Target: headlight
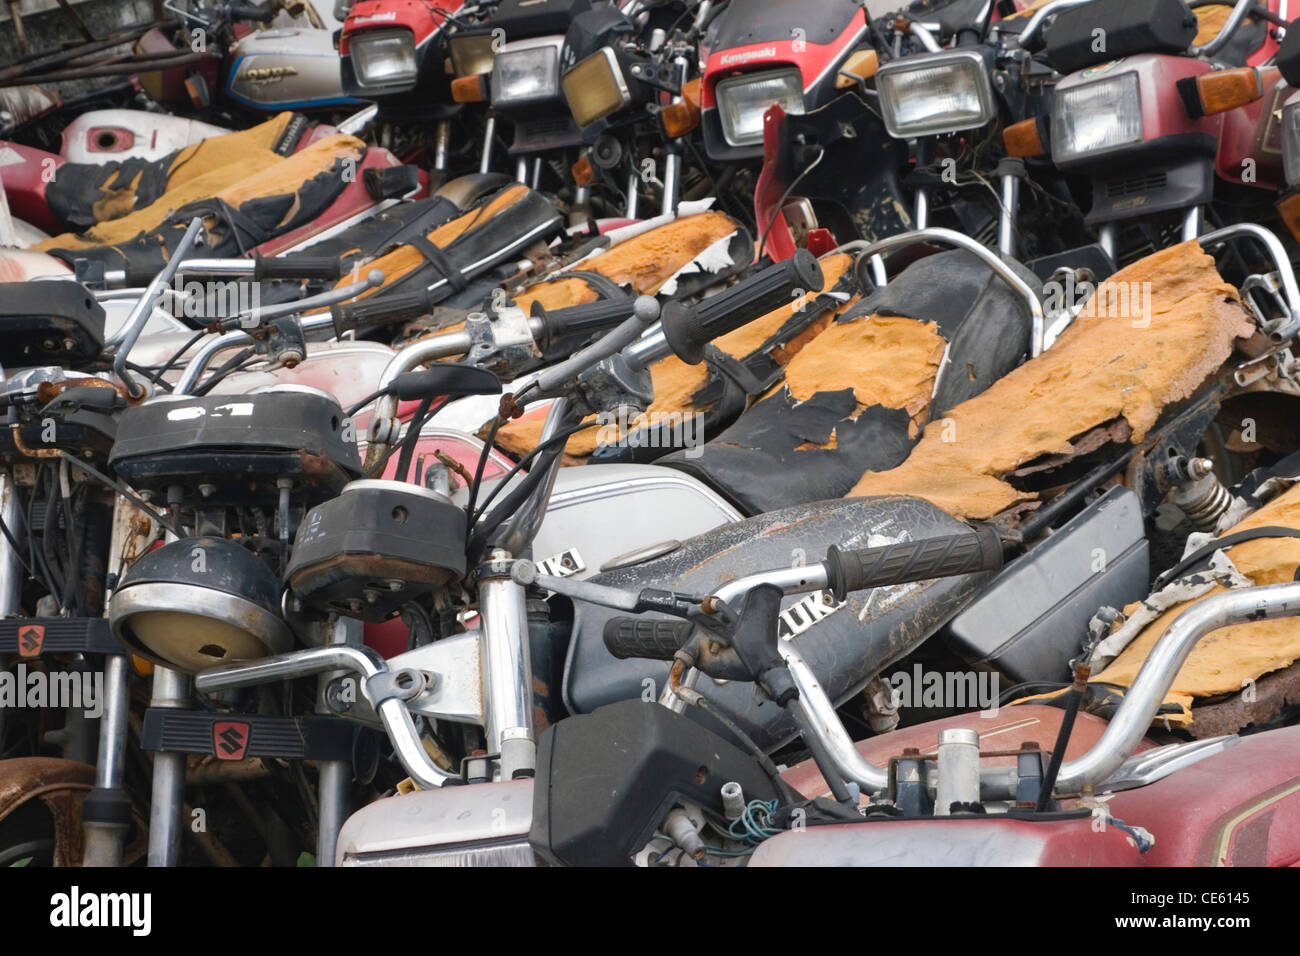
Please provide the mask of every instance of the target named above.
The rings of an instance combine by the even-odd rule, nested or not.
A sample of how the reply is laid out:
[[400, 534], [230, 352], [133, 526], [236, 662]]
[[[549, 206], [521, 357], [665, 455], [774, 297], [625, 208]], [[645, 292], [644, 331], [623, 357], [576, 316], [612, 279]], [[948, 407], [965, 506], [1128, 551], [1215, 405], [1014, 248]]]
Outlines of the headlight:
[[493, 106], [511, 105], [554, 98], [559, 94], [558, 61], [557, 46], [548, 45], [498, 53], [494, 61], [491, 80], [491, 97]]
[[1094, 152], [1142, 141], [1143, 133], [1139, 81], [1136, 73], [1128, 73], [1056, 92], [1051, 124], [1051, 145], [1054, 162], [1059, 164]]
[[724, 137], [729, 145], [736, 147], [760, 144], [763, 139], [763, 115], [773, 103], [779, 103], [787, 114], [800, 115], [804, 114], [804, 106], [801, 74], [795, 68], [735, 76], [721, 81], [716, 86], [716, 99]]
[[349, 47], [358, 82], [363, 87], [370, 88], [389, 87], [413, 83], [418, 74], [413, 33], [405, 28], [362, 32], [351, 39]]
[[618, 112], [631, 102], [631, 94], [614, 50], [603, 46], [598, 52], [584, 59], [564, 74], [561, 83], [575, 121], [580, 128]]
[[901, 139], [955, 132], [983, 126], [994, 117], [994, 102], [986, 64], [978, 52], [962, 50], [903, 57], [880, 68], [875, 77], [885, 127], [892, 137]]
[[493, 46], [494, 38], [490, 33], [477, 35], [452, 35], [448, 41], [449, 53], [456, 76], [470, 76], [488, 73], [492, 71], [495, 54]]
[[1285, 178], [1288, 186], [1293, 187], [1300, 185], [1300, 102], [1285, 106], [1282, 112], [1282, 146]]

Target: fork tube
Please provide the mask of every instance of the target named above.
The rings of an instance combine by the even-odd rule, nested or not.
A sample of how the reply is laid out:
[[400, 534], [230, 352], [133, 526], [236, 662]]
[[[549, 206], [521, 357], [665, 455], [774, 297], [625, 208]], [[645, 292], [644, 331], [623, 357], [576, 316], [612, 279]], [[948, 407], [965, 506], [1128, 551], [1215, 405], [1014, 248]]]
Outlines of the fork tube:
[[502, 550], [494, 550], [480, 579], [482, 659], [485, 723], [488, 751], [500, 754], [498, 779], [507, 780], [533, 776], [535, 767], [535, 738], [532, 714], [532, 675], [529, 644], [526, 596], [524, 588], [510, 579], [508, 570], [511, 554]]

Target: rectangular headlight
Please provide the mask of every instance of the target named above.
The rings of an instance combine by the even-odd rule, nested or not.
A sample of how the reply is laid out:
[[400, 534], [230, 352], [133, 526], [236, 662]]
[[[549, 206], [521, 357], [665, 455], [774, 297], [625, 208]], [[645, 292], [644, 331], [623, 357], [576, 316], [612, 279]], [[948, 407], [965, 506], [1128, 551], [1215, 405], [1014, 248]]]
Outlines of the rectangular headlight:
[[493, 106], [513, 105], [554, 98], [559, 95], [558, 50], [554, 44], [498, 53], [494, 60], [491, 79], [491, 97]]
[[490, 34], [466, 35], [452, 34], [448, 41], [449, 54], [455, 75], [459, 77], [491, 73], [495, 56], [494, 37]]
[[578, 63], [563, 75], [561, 83], [575, 121], [580, 128], [616, 113], [631, 102], [631, 94], [614, 49], [606, 46]]
[[721, 81], [716, 86], [717, 106], [725, 141], [733, 147], [761, 144], [763, 139], [763, 116], [768, 108], [778, 102], [787, 114], [804, 115], [804, 105], [801, 73], [795, 68], [738, 75]]
[[1288, 186], [1293, 187], [1300, 185], [1300, 102], [1283, 107], [1281, 126], [1284, 175]]
[[391, 30], [365, 31], [351, 38], [349, 48], [358, 82], [362, 87], [373, 88], [399, 86], [412, 83], [416, 80], [418, 71], [413, 33], [408, 29], [400, 28]]
[[1143, 135], [1139, 81], [1137, 74], [1130, 72], [1056, 92], [1051, 118], [1051, 142], [1053, 161], [1059, 164], [1091, 153], [1142, 141]]
[[905, 139], [956, 132], [981, 127], [994, 118], [995, 106], [986, 64], [980, 54], [972, 50], [954, 50], [903, 57], [880, 68], [875, 78], [884, 124], [891, 137]]

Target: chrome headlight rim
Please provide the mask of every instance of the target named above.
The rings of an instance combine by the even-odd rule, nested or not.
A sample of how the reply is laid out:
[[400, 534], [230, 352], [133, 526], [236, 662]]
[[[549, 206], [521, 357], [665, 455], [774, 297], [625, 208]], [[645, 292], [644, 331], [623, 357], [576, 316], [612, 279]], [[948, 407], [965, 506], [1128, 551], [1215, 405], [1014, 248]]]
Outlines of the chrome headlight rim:
[[[881, 109], [882, 120], [890, 137], [904, 140], [943, 135], [981, 128], [991, 122], [996, 114], [996, 104], [985, 58], [977, 50], [957, 49], [909, 55], [882, 65], [876, 73], [875, 82]], [[978, 112], [968, 120], [904, 124], [899, 122], [898, 100], [887, 92], [891, 78], [921, 71], [931, 76], [944, 67], [958, 71], [970, 71]]]
[[[349, 39], [349, 55], [358, 87], [368, 91], [404, 90], [415, 84], [419, 76], [418, 50], [413, 33], [408, 27], [398, 26], [362, 31]], [[393, 39], [409, 42], [409, 71], [389, 75], [379, 79], [371, 79], [367, 74], [365, 55], [369, 46]], [[404, 48], [400, 54], [405, 55], [408, 51]]]
[[[516, 109], [553, 101], [565, 104], [560, 79], [560, 48], [563, 42], [563, 37], [546, 38], [539, 42], [521, 41], [526, 44], [513, 49], [503, 48], [495, 56], [489, 82], [491, 105], [495, 108]], [[544, 85], [524, 95], [510, 95], [504, 74], [512, 62], [535, 56], [543, 57], [542, 67], [536, 74], [544, 78]]]
[[805, 111], [804, 92], [802, 74], [796, 66], [788, 65], [765, 70], [742, 73], [719, 80], [714, 88], [714, 97], [719, 124], [727, 146], [737, 150], [761, 146], [763, 140], [762, 117], [775, 101], [770, 102], [763, 106], [759, 114], [759, 125], [756, 133], [739, 134], [732, 124], [727, 100], [734, 90], [785, 77], [793, 79], [795, 84], [789, 89], [791, 93], [797, 92], [797, 110], [782, 105], [788, 115], [803, 115]]
[[[1051, 111], [1050, 128], [1052, 163], [1063, 168], [1085, 165], [1130, 149], [1144, 141], [1145, 126], [1142, 111], [1141, 79], [1137, 71], [1129, 70], [1105, 76], [1056, 91]], [[1128, 138], [1095, 148], [1079, 149], [1066, 149], [1072, 137], [1066, 135], [1069, 113], [1068, 98], [1083, 93], [1094, 95], [1100, 87], [1118, 88], [1126, 85], [1130, 89], [1119, 89], [1117, 95], [1110, 98], [1116, 107], [1110, 112], [1092, 114], [1084, 110], [1079, 111], [1082, 117], [1101, 116], [1120, 122], [1120, 109], [1126, 96], [1136, 111], [1136, 133]]]

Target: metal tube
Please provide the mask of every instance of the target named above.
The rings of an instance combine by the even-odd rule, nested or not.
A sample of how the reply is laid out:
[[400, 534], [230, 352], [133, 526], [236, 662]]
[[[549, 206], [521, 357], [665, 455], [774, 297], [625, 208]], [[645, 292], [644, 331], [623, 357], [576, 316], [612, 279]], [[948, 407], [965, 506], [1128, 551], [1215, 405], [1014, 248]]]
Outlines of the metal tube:
[[[361, 675], [364, 682], [385, 670], [382, 660], [373, 650], [342, 645], [329, 645], [266, 658], [248, 663], [219, 666], [202, 671], [193, 678], [196, 689], [208, 693], [226, 689], [299, 678], [338, 669], [346, 669]], [[423, 788], [436, 788], [460, 777], [435, 765], [422, 745], [419, 733], [405, 704], [395, 696], [383, 700], [375, 707], [399, 759], [414, 781]]]
[[1111, 259], [1113, 262], [1116, 258], [1117, 250], [1117, 226], [1113, 223], [1108, 223], [1099, 227], [1098, 232], [1098, 243]]
[[[805, 727], [817, 735], [831, 761], [845, 780], [855, 782], [864, 792], [877, 793], [888, 786], [888, 772], [872, 764], [859, 753], [836, 713], [836, 709], [810, 666], [800, 652], [797, 639], [779, 642], [779, 649], [799, 691], [797, 705], [802, 715]], [[819, 562], [806, 566], [776, 570], [749, 576], [724, 584], [714, 594], [724, 601], [732, 601], [759, 584], [770, 584], [781, 588], [788, 594], [803, 593], [827, 587], [827, 577], [824, 565]]]
[[999, 252], [1004, 256], [1015, 257], [1015, 218], [1018, 207], [1020, 184], [1019, 177], [1013, 174], [1007, 174], [1002, 177], [1001, 186], [1001, 207], [999, 215]]
[[1232, 590], [1203, 598], [1180, 613], [1154, 645], [1098, 742], [1082, 756], [1062, 764], [1054, 790], [1057, 795], [1076, 794], [1102, 783], [1119, 769], [1140, 743], [1191, 650], [1203, 637], [1223, 627], [1261, 620], [1300, 615], [1300, 581]]
[[140, 396], [145, 391], [131, 377], [126, 367], [127, 357], [140, 335], [152, 312], [154, 305], [166, 286], [172, 279], [185, 255], [198, 239], [202, 231], [202, 218], [194, 217], [167, 263], [149, 284], [129, 314], [120, 333], [113, 365], [114, 374], [126, 385], [131, 396]]
[[316, 866], [321, 867], [330, 867], [334, 865], [338, 836], [348, 812], [347, 794], [352, 775], [349, 761], [327, 760], [318, 762], [318, 827], [316, 851]]
[[434, 169], [445, 172], [447, 165], [450, 139], [451, 125], [449, 120], [444, 119], [437, 122], [435, 133], [434, 156]]
[[521, 156], [516, 161], [516, 167], [515, 178], [517, 182], [528, 185], [528, 163], [526, 158]]
[[[500, 754], [500, 779], [507, 780], [535, 768], [535, 740], [532, 716], [532, 676], [529, 644], [526, 593], [523, 587], [507, 577], [482, 579], [479, 590], [482, 621], [482, 677], [484, 690], [485, 730], [488, 749]], [[508, 552], [494, 551], [490, 560], [498, 561], [510, 560]]]
[[663, 192], [661, 204], [661, 215], [669, 216], [675, 213], [677, 206], [680, 187], [680, 175], [681, 157], [679, 152], [675, 149], [670, 148], [665, 151], [664, 158]]
[[[23, 568], [17, 552], [5, 541], [0, 541], [0, 617], [21, 615], [21, 601], [23, 578]], [[0, 519], [15, 539], [19, 538], [20, 510], [16, 486], [12, 474], [6, 471], [0, 471]]]
[[491, 171], [491, 160], [492, 148], [495, 135], [496, 118], [490, 114], [486, 120], [479, 167], [479, 173], [485, 174]]
[[1066, 9], [1083, 5], [1092, 0], [1052, 0], [1035, 12], [1019, 35], [1019, 43], [1022, 48], [1027, 48], [1044, 24], [1048, 18]]
[[[176, 865], [179, 858], [184, 792], [186, 757], [185, 753], [169, 752], [158, 752], [154, 754], [151, 796], [147, 863], [151, 867], [167, 867]], [[189, 681], [184, 675], [165, 667], [155, 665], [151, 708], [185, 708], [188, 703]]]
[[[96, 762], [96, 789], [121, 790], [123, 778], [122, 762], [125, 751], [129, 705], [129, 664], [126, 655], [109, 655], [105, 661], [103, 714], [101, 719]], [[124, 842], [129, 825], [86, 820], [83, 825], [83, 865], [90, 867], [118, 867], [122, 865]]]
[[1218, 34], [1205, 44], [1188, 47], [1188, 52], [1191, 56], [1204, 57], [1212, 56], [1224, 47], [1239, 28], [1255, 4], [1255, 0], [1238, 0]]
[[640, 181], [638, 173], [634, 171], [628, 177], [625, 199], [625, 217], [631, 219], [637, 219], [639, 210], [639, 191]]
[[1181, 241], [1188, 241], [1195, 240], [1200, 234], [1204, 221], [1201, 206], [1194, 206], [1186, 211], [1181, 230]]
[[927, 52], [939, 52], [943, 49], [939, 43], [928, 29], [918, 22], [912, 21], [909, 25], [909, 31], [912, 37], [916, 39], [924, 48]]
[[1044, 334], [1044, 315], [1038, 295], [1033, 288], [1001, 259], [975, 240], [953, 230], [935, 227], [902, 233], [877, 240], [867, 245], [860, 255], [871, 256], [895, 247], [908, 245], [921, 240], [940, 241], [956, 246], [980, 258], [985, 264], [1023, 296], [1031, 312], [1032, 336], [1031, 355], [1036, 356], [1042, 353]]
[[1197, 237], [1203, 249], [1232, 238], [1250, 237], [1258, 240], [1265, 248], [1277, 273], [1291, 315], [1289, 319], [1270, 333], [1270, 337], [1277, 342], [1284, 341], [1300, 331], [1300, 289], [1286, 249], [1276, 235], [1268, 229], [1253, 223], [1240, 223], [1223, 227]]
[[914, 216], [914, 226], [916, 230], [926, 229], [928, 225], [929, 209], [929, 199], [928, 190], [923, 187], [917, 187], [915, 193]]

